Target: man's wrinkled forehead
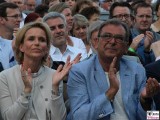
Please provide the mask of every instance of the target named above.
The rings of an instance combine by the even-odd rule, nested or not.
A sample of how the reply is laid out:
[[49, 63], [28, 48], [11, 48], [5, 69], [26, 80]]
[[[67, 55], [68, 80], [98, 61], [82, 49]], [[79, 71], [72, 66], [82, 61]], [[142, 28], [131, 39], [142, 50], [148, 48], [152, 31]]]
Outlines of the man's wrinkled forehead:
[[9, 2], [16, 3], [24, 3], [24, 0], [8, 0]]

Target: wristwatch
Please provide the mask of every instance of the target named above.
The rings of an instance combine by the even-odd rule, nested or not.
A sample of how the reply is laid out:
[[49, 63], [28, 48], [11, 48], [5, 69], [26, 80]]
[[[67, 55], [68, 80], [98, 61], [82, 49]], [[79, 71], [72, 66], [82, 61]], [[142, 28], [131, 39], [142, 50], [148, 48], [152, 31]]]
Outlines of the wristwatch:
[[59, 96], [60, 95], [59, 91], [57, 91], [51, 90], [52, 95], [56, 95]]

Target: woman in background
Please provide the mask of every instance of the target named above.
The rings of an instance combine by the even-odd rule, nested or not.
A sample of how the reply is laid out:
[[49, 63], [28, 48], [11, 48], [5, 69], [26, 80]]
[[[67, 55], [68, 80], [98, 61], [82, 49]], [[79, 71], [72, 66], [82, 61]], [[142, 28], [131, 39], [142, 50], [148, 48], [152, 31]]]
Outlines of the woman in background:
[[85, 16], [78, 14], [77, 14], [73, 16], [73, 27], [71, 31], [72, 35], [78, 38], [82, 39], [82, 40], [85, 45], [88, 56], [89, 57], [92, 53], [92, 51], [89, 40], [87, 38], [89, 23], [89, 22]]

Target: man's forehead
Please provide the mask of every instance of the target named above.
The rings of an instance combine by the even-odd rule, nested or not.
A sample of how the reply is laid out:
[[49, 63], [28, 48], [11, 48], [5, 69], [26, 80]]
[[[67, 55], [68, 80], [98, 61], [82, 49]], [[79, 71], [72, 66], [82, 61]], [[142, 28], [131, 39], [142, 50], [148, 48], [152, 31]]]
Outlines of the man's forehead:
[[17, 12], [15, 13], [20, 13], [20, 12], [19, 8], [7, 8], [6, 11], [8, 13], [12, 13]]
[[10, 0], [10, 2], [19, 2], [23, 3], [25, 1], [23, 0]]
[[27, 0], [27, 2], [33, 3], [37, 3], [36, 2], [35, 0]]
[[14, 11], [19, 12], [20, 12], [19, 8], [7, 8], [6, 11], [9, 12], [16, 12]]
[[124, 7], [118, 6], [114, 8], [113, 13], [116, 13], [114, 14], [119, 13], [129, 13], [130, 15], [130, 9], [128, 7]]
[[[49, 26], [52, 27], [61, 26], [59, 25], [64, 25], [64, 23], [62, 19], [57, 20], [56, 22], [52, 20], [55, 20], [57, 18], [51, 18], [53, 19], [49, 19], [46, 21]], [[47, 22], [47, 21], [48, 21], [49, 22]]]
[[[120, 33], [124, 34], [125, 32], [125, 28], [121, 25], [111, 24], [107, 24], [105, 25], [104, 25], [101, 31], [102, 32], [115, 32], [119, 30], [120, 32]], [[116, 30], [114, 31], [109, 31], [111, 30], [107, 28], [114, 28]]]
[[58, 23], [56, 24], [57, 23], [53, 24], [49, 27], [54, 27], [62, 25], [65, 25], [62, 23]]
[[145, 12], [143, 11], [148, 12], [152, 12], [152, 9], [149, 7], [141, 7], [137, 8], [137, 13], [140, 12]]
[[64, 23], [62, 18], [58, 17], [54, 18], [50, 18], [46, 21], [57, 21], [52, 24], [56, 24], [59, 23], [57, 24], [62, 23], [63, 24]]
[[127, 11], [131, 11], [130, 10], [128, 7], [124, 6], [117, 6], [113, 9], [115, 10], [118, 9]]

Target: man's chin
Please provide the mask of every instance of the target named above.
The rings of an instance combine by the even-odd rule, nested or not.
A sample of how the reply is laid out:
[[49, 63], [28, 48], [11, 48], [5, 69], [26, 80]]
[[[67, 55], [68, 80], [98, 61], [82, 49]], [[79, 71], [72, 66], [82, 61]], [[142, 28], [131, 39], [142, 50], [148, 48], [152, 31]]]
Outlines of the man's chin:
[[142, 27], [141, 30], [144, 31], [151, 29], [150, 28], [146, 26], [144, 27]]
[[106, 56], [109, 58], [113, 58], [117, 56], [116, 54], [107, 54]]

